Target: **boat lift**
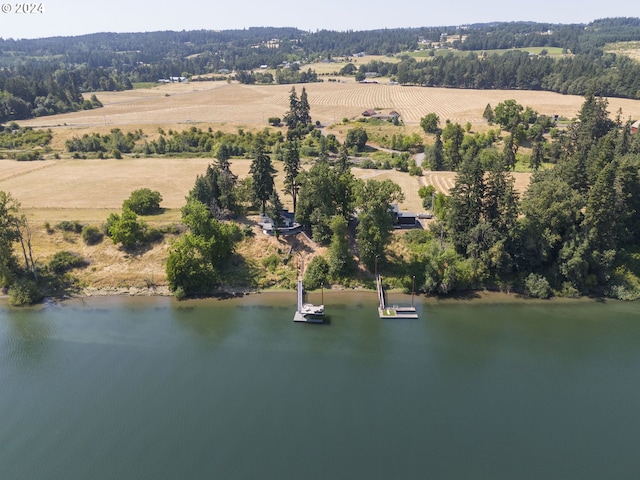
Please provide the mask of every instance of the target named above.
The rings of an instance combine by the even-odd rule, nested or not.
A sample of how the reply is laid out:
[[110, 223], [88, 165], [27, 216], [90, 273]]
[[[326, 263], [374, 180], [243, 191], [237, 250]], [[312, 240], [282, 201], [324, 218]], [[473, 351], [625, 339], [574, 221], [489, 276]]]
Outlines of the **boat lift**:
[[394, 306], [387, 305], [384, 290], [382, 284], [382, 279], [381, 275], [377, 275], [376, 279], [379, 303], [378, 312], [380, 318], [391, 318], [414, 319], [419, 319], [416, 309], [413, 305], [413, 301], [414, 295], [413, 290], [414, 286], [412, 286], [412, 297], [411, 306], [404, 306], [392, 305]]
[[294, 322], [315, 323], [324, 323], [324, 317], [323, 286], [322, 287], [322, 303], [319, 305], [312, 305], [314, 304], [304, 302], [304, 294], [302, 282], [302, 273], [304, 270], [302, 262], [301, 263], [300, 270], [297, 282], [297, 310], [294, 316]]

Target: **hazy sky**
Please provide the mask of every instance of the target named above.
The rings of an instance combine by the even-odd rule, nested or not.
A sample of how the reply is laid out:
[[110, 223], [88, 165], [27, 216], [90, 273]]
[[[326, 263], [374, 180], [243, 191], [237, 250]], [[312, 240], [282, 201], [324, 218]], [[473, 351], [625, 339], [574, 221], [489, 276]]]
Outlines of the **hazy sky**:
[[515, 0], [441, 0], [437, 1], [417, 0], [400, 1], [394, 0], [271, 0], [167, 0], [143, 1], [107, 0], [96, 1], [68, 0], [45, 0], [34, 4], [43, 6], [44, 13], [16, 13], [17, 3], [6, 0], [0, 0], [0, 38], [33, 38], [55, 36], [68, 36], [99, 32], [138, 32], [162, 30], [225, 29], [245, 28], [255, 26], [296, 27], [306, 31], [327, 30], [367, 30], [381, 28], [435, 26], [495, 21], [529, 21], [559, 23], [586, 23], [599, 18], [624, 16], [629, 17], [640, 17], [640, 4], [633, 0], [584, 0], [580, 1], [554, 0], [521, 1]]

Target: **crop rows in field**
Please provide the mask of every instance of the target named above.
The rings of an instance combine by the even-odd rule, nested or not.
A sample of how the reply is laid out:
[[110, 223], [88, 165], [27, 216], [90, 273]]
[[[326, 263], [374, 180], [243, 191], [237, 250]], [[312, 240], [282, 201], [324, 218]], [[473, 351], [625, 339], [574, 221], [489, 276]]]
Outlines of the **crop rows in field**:
[[[162, 125], [192, 123], [240, 123], [250, 125], [266, 125], [270, 117], [283, 117], [288, 110], [291, 85], [249, 85], [219, 83], [210, 84], [187, 84], [130, 91], [98, 93], [98, 98], [104, 103], [104, 108], [34, 119], [20, 123], [27, 125], [53, 127], [65, 124], [71, 126], [135, 125], [139, 124]], [[512, 99], [542, 114], [574, 118], [584, 101], [583, 97], [536, 91], [469, 90], [404, 86], [385, 83], [365, 84], [346, 81], [294, 85], [299, 96], [304, 87], [308, 94], [312, 118], [324, 124], [336, 123], [345, 118], [353, 119], [359, 117], [364, 110], [376, 108], [386, 111], [397, 110], [406, 124], [418, 124], [421, 118], [429, 113], [437, 113], [442, 123], [448, 119], [461, 124], [468, 122], [475, 124], [484, 122], [482, 114], [487, 104], [494, 106], [505, 100]], [[613, 115], [622, 108], [623, 118], [640, 118], [640, 100], [609, 99], [609, 110]]]

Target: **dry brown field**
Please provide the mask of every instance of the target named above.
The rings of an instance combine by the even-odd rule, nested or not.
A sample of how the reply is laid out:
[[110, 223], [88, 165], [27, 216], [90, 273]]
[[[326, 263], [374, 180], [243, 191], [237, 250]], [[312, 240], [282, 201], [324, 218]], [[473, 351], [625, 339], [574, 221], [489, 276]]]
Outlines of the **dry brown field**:
[[[145, 187], [159, 191], [163, 198], [162, 207], [171, 210], [178, 210], [184, 205], [186, 196], [194, 184], [197, 175], [203, 175], [211, 159], [196, 158], [182, 159], [148, 158], [133, 159], [128, 158], [121, 160], [51, 160], [39, 162], [15, 162], [6, 160], [0, 161], [0, 190], [9, 192], [39, 221], [57, 222], [63, 220], [94, 221], [104, 221], [111, 212], [120, 210], [123, 202], [134, 190]], [[392, 170], [373, 170], [353, 168], [352, 172], [356, 178], [381, 180], [389, 178], [401, 186], [405, 195], [405, 200], [400, 206], [405, 210], [421, 211], [421, 200], [416, 193], [422, 185], [434, 185], [439, 192], [447, 193], [454, 184], [455, 172], [425, 172], [423, 177], [413, 177], [405, 173]], [[282, 193], [283, 187], [282, 165], [278, 162], [273, 162], [277, 172], [275, 183], [285, 206], [291, 207], [291, 199]], [[240, 179], [248, 176], [251, 160], [232, 160], [231, 165], [233, 171]], [[521, 193], [525, 190], [529, 177], [529, 173], [514, 173], [517, 188]], [[172, 221], [178, 218], [176, 212], [168, 214], [161, 218]]]
[[[269, 117], [282, 117], [288, 109], [288, 101], [291, 85], [244, 85], [222, 82], [194, 82], [185, 84], [175, 84], [121, 92], [102, 92], [97, 97], [105, 104], [103, 108], [23, 121], [23, 125], [48, 127], [61, 134], [119, 127], [126, 131], [139, 128], [154, 132], [159, 127], [188, 128], [193, 125], [201, 127], [213, 126], [217, 129], [223, 127], [250, 126], [254, 128], [266, 126]], [[403, 86], [384, 83], [364, 85], [349, 79], [345, 83], [327, 82], [303, 85], [308, 94], [313, 119], [327, 125], [339, 122], [344, 118], [355, 119], [368, 108], [393, 109], [399, 112], [406, 124], [418, 124], [421, 118], [431, 112], [437, 113], [443, 123], [446, 119], [460, 123], [484, 124], [482, 113], [488, 103], [494, 106], [507, 99], [512, 99], [543, 114], [574, 118], [584, 100], [583, 97], [535, 91], [501, 90], [468, 90]], [[610, 98], [609, 109], [613, 116], [621, 108], [623, 118], [640, 119], [640, 100]], [[299, 94], [303, 86], [297, 85], [296, 89]]]
[[[141, 287], [151, 282], [163, 286], [167, 243], [163, 243], [137, 255], [130, 255], [106, 241], [95, 247], [86, 247], [80, 238], [46, 233], [44, 222], [54, 225], [64, 219], [99, 225], [113, 212], [120, 209], [123, 201], [134, 189], [146, 187], [159, 191], [163, 197], [162, 206], [167, 209], [163, 215], [146, 219], [151, 223], [170, 223], [179, 221], [179, 210], [197, 175], [204, 173], [209, 159], [126, 158], [122, 160], [78, 160], [64, 158], [34, 162], [17, 162], [0, 159], [0, 190], [9, 192], [20, 201], [32, 224], [36, 257], [44, 262], [56, 251], [65, 249], [77, 252], [91, 261], [91, 267], [81, 273], [83, 282], [102, 287]], [[195, 82], [186, 84], [163, 85], [147, 89], [97, 94], [105, 108], [23, 121], [20, 125], [51, 128], [54, 134], [53, 149], [63, 150], [65, 139], [85, 133], [106, 132], [117, 127], [125, 132], [141, 128], [148, 135], [156, 134], [159, 127], [179, 129], [194, 127], [235, 132], [239, 128], [256, 130], [265, 127], [270, 116], [282, 117], [288, 108], [290, 85], [260, 86], [221, 82]], [[485, 125], [482, 114], [487, 102], [494, 106], [505, 99], [513, 99], [543, 114], [574, 117], [583, 102], [583, 97], [561, 95], [545, 92], [460, 90], [437, 88], [406, 87], [385, 83], [363, 85], [346, 78], [343, 82], [328, 82], [305, 85], [309, 98], [312, 117], [327, 126], [341, 122], [343, 118], [355, 119], [368, 108], [393, 109], [398, 111], [407, 125], [416, 126], [424, 115], [433, 111], [442, 118], [461, 123], [470, 122], [479, 127]], [[423, 177], [411, 177], [404, 172], [352, 169], [357, 178], [391, 179], [401, 185], [405, 195], [401, 209], [418, 212], [423, 209], [417, 193], [419, 186], [432, 184], [440, 191], [447, 192], [453, 185], [455, 174], [451, 172], [426, 172]], [[609, 99], [609, 110], [613, 115], [621, 108], [623, 118], [640, 118], [640, 100]], [[240, 178], [248, 174], [250, 160], [234, 160], [231, 167]], [[529, 174], [515, 174], [516, 188], [522, 193], [529, 182]], [[259, 237], [259, 243], [277, 249], [277, 240]], [[280, 193], [285, 206], [291, 207], [291, 198]], [[282, 193], [282, 177], [278, 174], [275, 185]], [[299, 94], [303, 86], [295, 85]]]
[[640, 41], [630, 41], [628, 42], [619, 42], [607, 45], [605, 48], [605, 51], [614, 53], [618, 55], [622, 55], [627, 56], [637, 61], [640, 61]]

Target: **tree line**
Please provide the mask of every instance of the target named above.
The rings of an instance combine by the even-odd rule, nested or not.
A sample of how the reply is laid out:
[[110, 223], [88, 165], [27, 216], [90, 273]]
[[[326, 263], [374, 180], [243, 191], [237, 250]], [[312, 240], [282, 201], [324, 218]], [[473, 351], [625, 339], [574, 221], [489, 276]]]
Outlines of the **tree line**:
[[639, 298], [640, 222], [640, 138], [631, 135], [628, 123], [610, 119], [606, 100], [588, 94], [577, 118], [557, 140], [561, 152], [556, 167], [537, 170], [521, 199], [515, 190], [506, 154], [496, 155], [488, 162], [473, 154], [463, 156], [451, 195], [442, 199], [437, 222], [423, 239], [429, 247], [421, 261], [424, 265], [420, 277], [424, 291], [446, 293], [452, 290], [496, 285], [506, 289], [517, 288], [531, 295], [546, 298], [554, 293], [569, 296], [593, 293], [623, 298]]
[[423, 60], [418, 60], [413, 57], [405, 56], [401, 62], [384, 62], [376, 61], [360, 67], [359, 72], [375, 72], [381, 75], [390, 76], [404, 85], [477, 89], [494, 89], [543, 90], [564, 94], [583, 95], [592, 90], [603, 96], [631, 98], [638, 98], [640, 90], [640, 64], [626, 57], [613, 54], [595, 54], [568, 56], [559, 59], [540, 55], [533, 56], [524, 51], [508, 51], [501, 54], [494, 53], [486, 56], [470, 53], [465, 56], [457, 55], [452, 52]]

